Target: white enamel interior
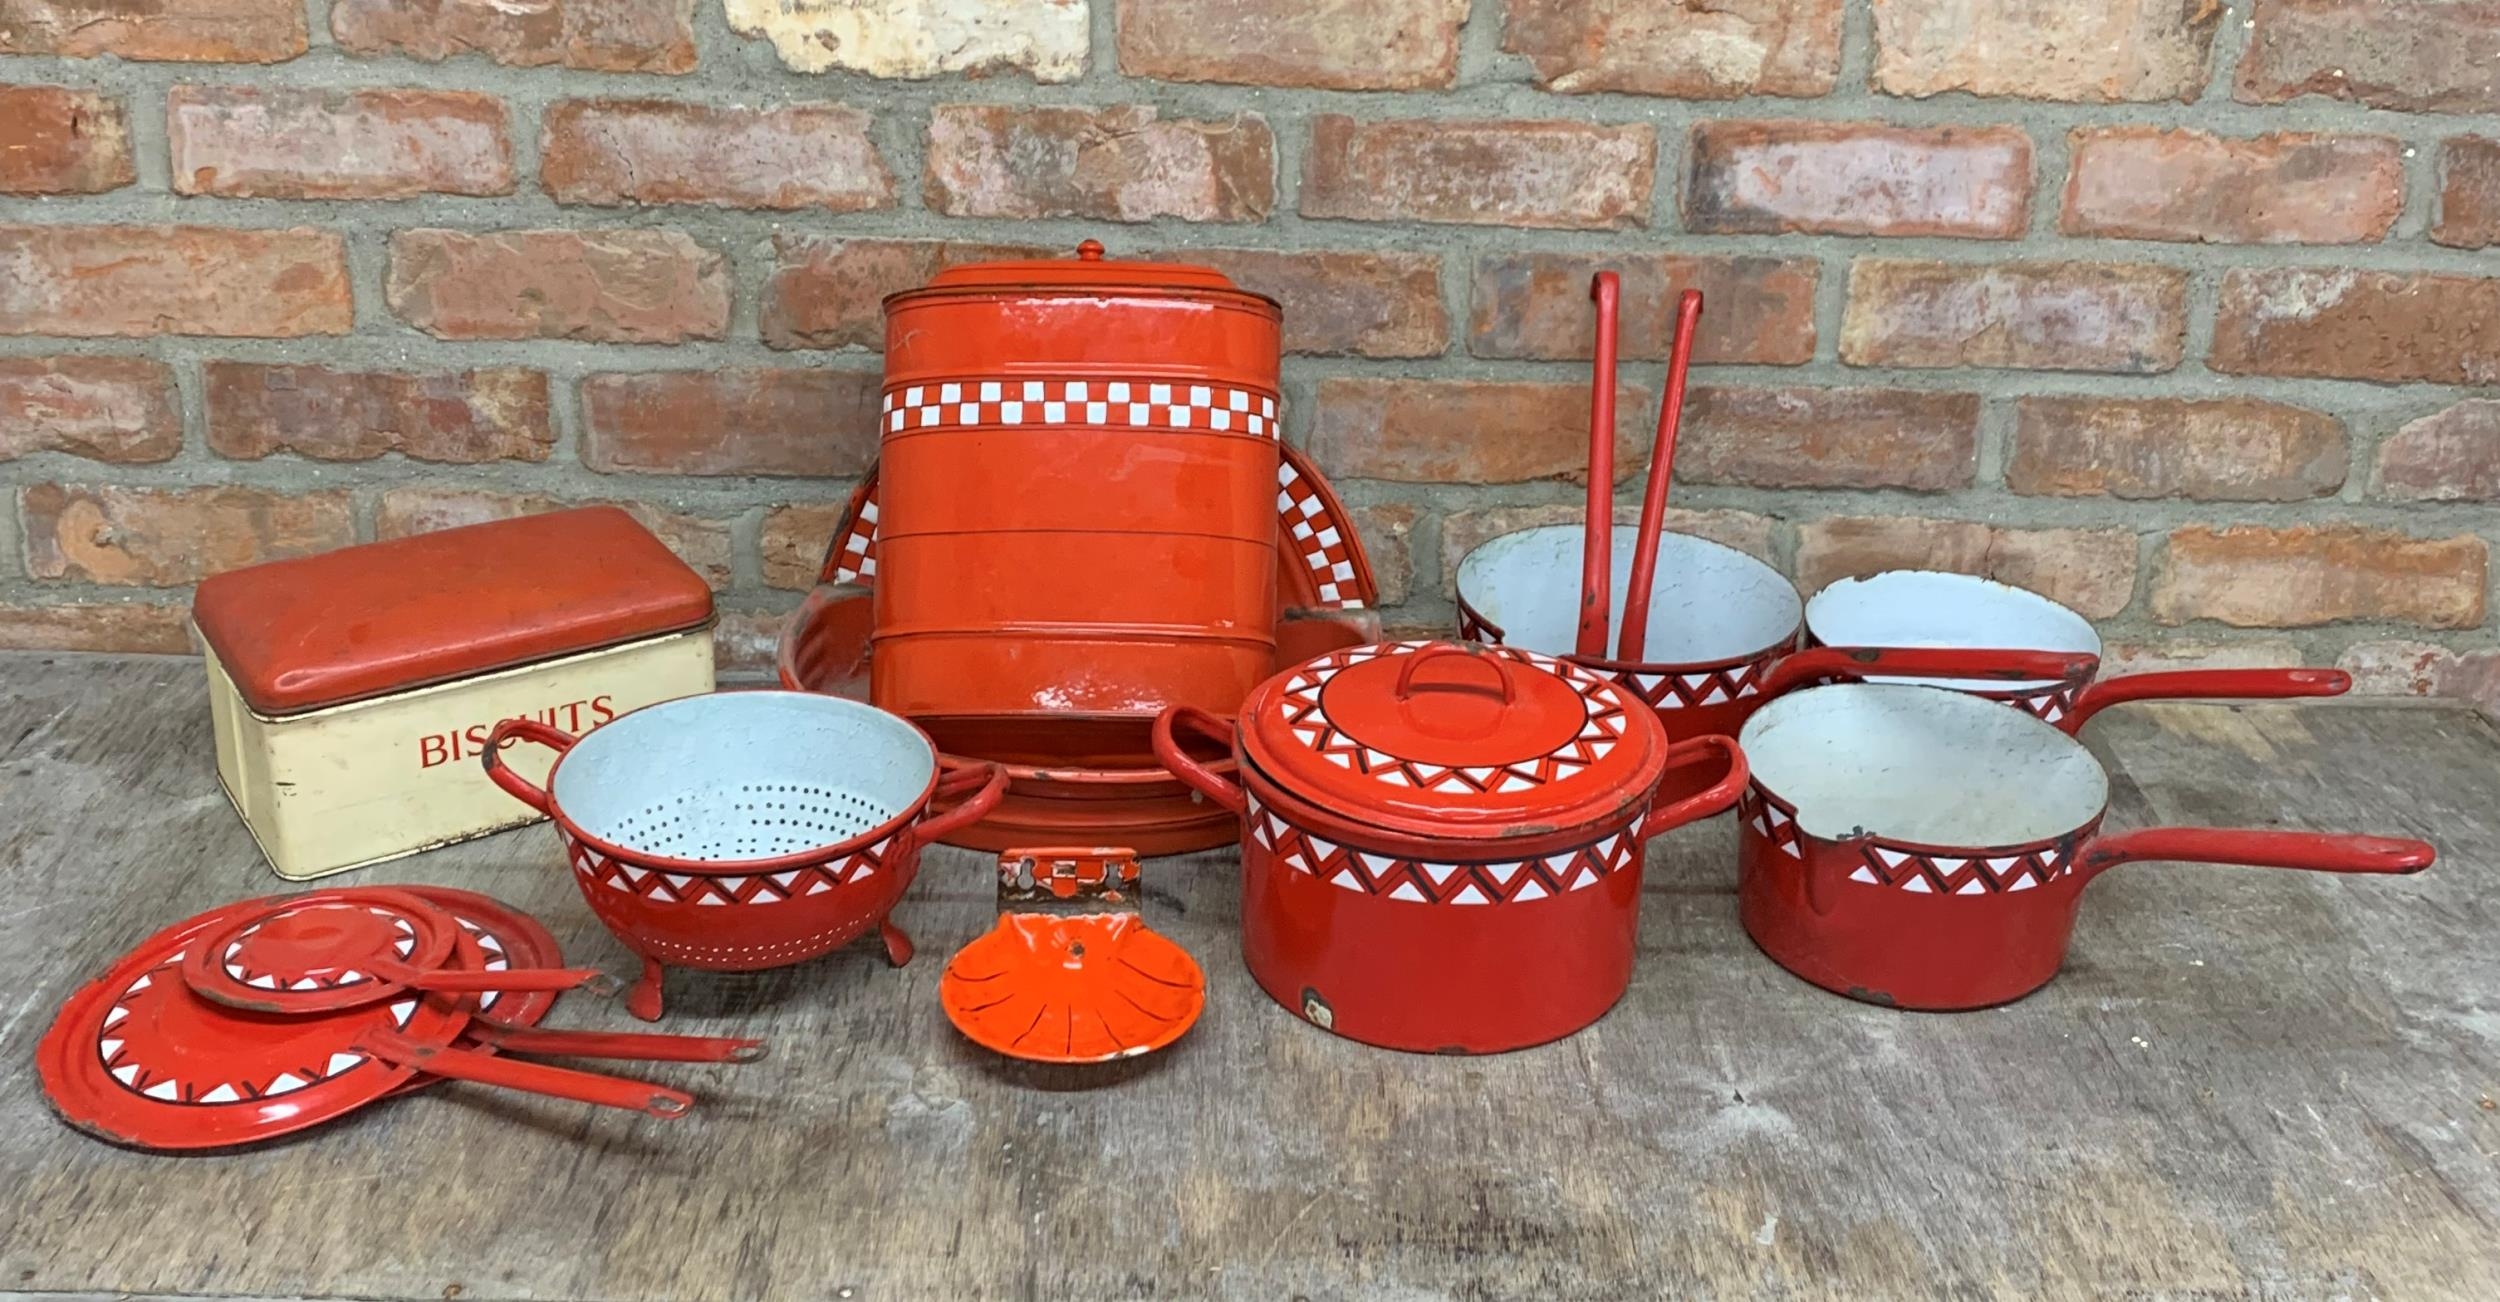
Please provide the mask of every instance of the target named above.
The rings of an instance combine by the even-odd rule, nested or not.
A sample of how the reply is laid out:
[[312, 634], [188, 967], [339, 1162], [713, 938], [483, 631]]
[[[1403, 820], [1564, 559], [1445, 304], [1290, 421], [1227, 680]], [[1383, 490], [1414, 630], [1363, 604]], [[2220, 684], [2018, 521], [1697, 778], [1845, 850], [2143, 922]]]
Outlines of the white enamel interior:
[[[2101, 654], [2101, 640], [2090, 622], [2078, 613], [2043, 596], [1999, 582], [1965, 574], [1898, 569], [1859, 579], [1842, 579], [1824, 588], [1805, 603], [1805, 624], [1814, 641], [1833, 646], [2005, 649]], [[1965, 680], [1883, 678], [1872, 681], [1969, 688]], [[2056, 685], [2048, 680], [2017, 684], [1989, 684], [1993, 688], [2036, 692]]]
[[[1802, 606], [1792, 584], [1766, 564], [1731, 547], [1697, 537], [1669, 532], [1661, 535], [1647, 627], [1645, 663], [1682, 665], [1732, 660], [1766, 650], [1794, 634]], [[1558, 656], [1575, 651], [1584, 533], [1579, 525], [1554, 525], [1507, 533], [1474, 549], [1460, 562], [1456, 584], [1461, 600], [1503, 631], [1506, 645]], [[1612, 585], [1607, 657], [1618, 643], [1638, 529], [1620, 524], [1613, 533]]]
[[2008, 847], [2053, 839], [2087, 824], [2103, 810], [2108, 798], [2107, 774], [2085, 746], [2024, 711], [1963, 693], [1911, 685], [1843, 684], [1791, 692], [1761, 707], [1739, 733], [1755, 782], [1796, 808], [1799, 825], [1814, 836], [1840, 841], [1864, 832], [1893, 840], [1943, 847]]
[[776, 857], [830, 846], [865, 833], [911, 809], [935, 778], [936, 754], [926, 738], [904, 720], [863, 703], [811, 693], [745, 690], [686, 697], [631, 712], [583, 736], [555, 769], [552, 794], [566, 816], [580, 830], [622, 849], [686, 860], [730, 861]]

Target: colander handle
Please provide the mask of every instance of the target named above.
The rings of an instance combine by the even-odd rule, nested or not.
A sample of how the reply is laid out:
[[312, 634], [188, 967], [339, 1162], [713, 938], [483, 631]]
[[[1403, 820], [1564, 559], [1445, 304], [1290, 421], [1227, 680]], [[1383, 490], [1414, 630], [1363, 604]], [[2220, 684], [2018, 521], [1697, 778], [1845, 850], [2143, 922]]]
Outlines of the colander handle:
[[532, 719], [514, 718], [501, 721], [491, 731], [481, 754], [481, 763], [487, 777], [513, 797], [542, 814], [551, 813], [551, 801], [546, 791], [522, 778], [501, 762], [499, 757], [503, 744], [510, 739], [533, 741], [562, 753], [575, 744], [579, 738]]
[[987, 816], [1002, 800], [1008, 784], [1008, 774], [1004, 765], [942, 757], [940, 776], [932, 793], [932, 799], [974, 787], [972, 794], [949, 810], [925, 816], [912, 827], [912, 840], [923, 846], [941, 840], [948, 834]]

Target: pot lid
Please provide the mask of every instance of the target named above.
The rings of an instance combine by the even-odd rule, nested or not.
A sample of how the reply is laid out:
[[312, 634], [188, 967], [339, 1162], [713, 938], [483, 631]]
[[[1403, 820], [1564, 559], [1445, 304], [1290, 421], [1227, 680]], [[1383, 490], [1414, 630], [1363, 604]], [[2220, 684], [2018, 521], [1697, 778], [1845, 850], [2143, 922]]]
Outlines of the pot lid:
[[1233, 298], [1261, 306], [1272, 315], [1280, 311], [1274, 299], [1243, 289], [1218, 269], [1202, 265], [1108, 258], [1100, 241], [1088, 239], [1080, 243], [1073, 258], [1049, 258], [969, 263], [940, 270], [926, 286], [889, 296], [886, 305], [924, 296], [958, 293], [1040, 292], [1047, 293], [1162, 293]]
[[1664, 770], [1666, 738], [1654, 713], [1608, 678], [1574, 664], [1521, 649], [1444, 641], [1411, 641], [1344, 649], [1306, 662], [1261, 684], [1244, 706], [1244, 746], [1250, 763], [1292, 795], [1352, 821], [1418, 836], [1485, 840], [1538, 835], [1615, 817], [1648, 800]]
[[168, 1150], [215, 1148], [269, 1139], [333, 1120], [391, 1092], [415, 1075], [414, 1069], [372, 1057], [357, 1046], [367, 1034], [391, 1031], [428, 1044], [449, 1044], [469, 1017], [451, 1001], [423, 1000], [412, 994], [397, 1001], [309, 1016], [276, 1017], [235, 1010], [198, 997], [185, 983], [180, 968], [192, 949], [248, 915], [249, 901], [213, 911], [157, 933], [70, 997], [38, 1048], [37, 1065], [47, 1096], [67, 1123], [113, 1143]]
[[259, 902], [189, 951], [182, 972], [194, 993], [220, 1004], [249, 1011], [296, 1014], [334, 1010], [388, 999], [406, 989], [408, 973], [440, 969], [451, 963], [460, 930], [450, 913], [413, 894], [385, 888], [335, 888]]

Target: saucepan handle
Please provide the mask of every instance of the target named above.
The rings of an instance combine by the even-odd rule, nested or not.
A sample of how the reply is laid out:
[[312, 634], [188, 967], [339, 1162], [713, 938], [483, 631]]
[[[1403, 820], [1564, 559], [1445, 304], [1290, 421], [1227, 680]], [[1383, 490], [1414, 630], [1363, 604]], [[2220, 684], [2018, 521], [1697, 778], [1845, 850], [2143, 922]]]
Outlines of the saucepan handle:
[[488, 778], [510, 795], [542, 814], [551, 813], [551, 803], [546, 791], [522, 778], [500, 761], [500, 752], [506, 740], [517, 739], [537, 742], [562, 754], [576, 744], [578, 737], [534, 720], [513, 717], [497, 723], [489, 735], [481, 755], [481, 763]]
[[623, 987], [613, 975], [596, 969], [514, 968], [488, 970], [423, 969], [388, 960], [368, 963], [375, 975], [408, 988], [441, 993], [534, 992], [585, 990], [602, 997], [613, 995]]
[[1246, 814], [1247, 798], [1242, 787], [1207, 768], [1185, 752], [1175, 736], [1176, 725], [1186, 725], [1192, 732], [1231, 744], [1234, 724], [1200, 708], [1175, 704], [1158, 715], [1152, 727], [1152, 749], [1158, 761], [1184, 783], [1218, 805], [1236, 814]]
[[1786, 656], [1765, 675], [1762, 686], [1764, 696], [1773, 696], [1813, 682], [1861, 680], [1872, 677], [1953, 678], [1983, 682], [2083, 681], [2097, 671], [2098, 657], [2085, 653], [2005, 649], [1890, 647], [1815, 647]]
[[2084, 880], [2119, 864], [2140, 861], [2166, 861], [2254, 866], [2356, 874], [2412, 874], [2430, 867], [2437, 857], [2433, 846], [2413, 839], [2304, 832], [2169, 827], [2139, 830], [2098, 837], [2084, 848], [2078, 869]]
[[692, 1109], [693, 1099], [683, 1092], [645, 1082], [506, 1058], [471, 1050], [437, 1046], [414, 1041], [398, 1033], [375, 1030], [358, 1039], [353, 1047], [374, 1057], [432, 1075], [675, 1119]]
[[2079, 730], [2093, 715], [2110, 706], [2139, 701], [2178, 699], [2262, 699], [2340, 696], [2353, 685], [2349, 672], [2326, 668], [2261, 668], [2165, 671], [2122, 676], [2096, 681], [2082, 691], [2061, 725], [2069, 733]]
[[1669, 771], [1714, 751], [1724, 755], [1728, 767], [1720, 780], [1702, 792], [1651, 811], [1641, 823], [1637, 836], [1644, 841], [1671, 829], [1725, 811], [1733, 805], [1751, 781], [1747, 758], [1733, 737], [1722, 735], [1705, 735], [1674, 744], [1665, 752]]
[[941, 772], [930, 798], [970, 791], [970, 795], [943, 812], [927, 815], [912, 828], [911, 835], [916, 844], [926, 845], [942, 840], [946, 835], [991, 814], [1003, 798], [1010, 778], [1004, 765], [983, 761], [968, 761], [949, 757], [940, 759]]

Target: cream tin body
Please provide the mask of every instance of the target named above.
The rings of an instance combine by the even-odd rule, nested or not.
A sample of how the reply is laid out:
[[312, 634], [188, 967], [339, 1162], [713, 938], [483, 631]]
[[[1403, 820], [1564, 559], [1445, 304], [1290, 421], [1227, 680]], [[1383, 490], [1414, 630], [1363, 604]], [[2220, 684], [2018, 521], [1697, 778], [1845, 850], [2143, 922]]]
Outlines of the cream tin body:
[[[213, 651], [205, 653], [220, 783], [278, 875], [299, 881], [378, 863], [540, 819], [485, 778], [476, 751], [495, 722], [526, 716], [571, 733], [586, 731], [634, 708], [714, 689], [713, 641], [709, 624], [618, 645], [290, 715], [266, 716], [248, 707]], [[553, 756], [541, 748], [519, 747], [506, 760], [534, 782], [543, 782]]]

